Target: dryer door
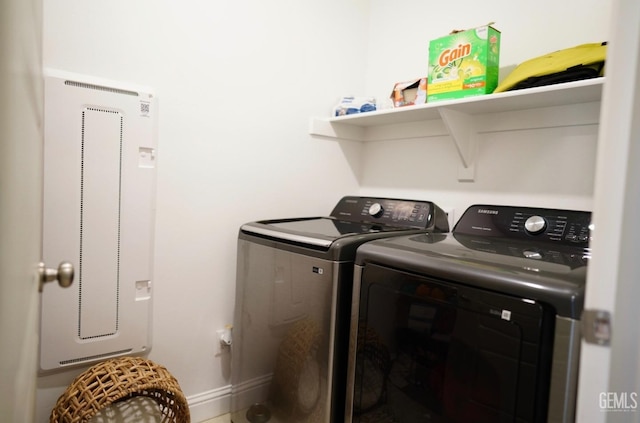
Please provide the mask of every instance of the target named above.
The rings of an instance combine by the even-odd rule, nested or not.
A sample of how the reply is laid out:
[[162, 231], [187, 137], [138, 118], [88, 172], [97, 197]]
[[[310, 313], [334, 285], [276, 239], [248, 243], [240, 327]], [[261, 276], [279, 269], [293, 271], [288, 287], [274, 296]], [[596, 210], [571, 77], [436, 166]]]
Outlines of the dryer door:
[[540, 422], [546, 420], [554, 312], [543, 305], [532, 301], [444, 282], [380, 266], [367, 264], [361, 274], [360, 284], [357, 347], [351, 351], [350, 363], [355, 376], [353, 385], [353, 421], [367, 421], [375, 414], [375, 421], [415, 422], [420, 421], [449, 422]]

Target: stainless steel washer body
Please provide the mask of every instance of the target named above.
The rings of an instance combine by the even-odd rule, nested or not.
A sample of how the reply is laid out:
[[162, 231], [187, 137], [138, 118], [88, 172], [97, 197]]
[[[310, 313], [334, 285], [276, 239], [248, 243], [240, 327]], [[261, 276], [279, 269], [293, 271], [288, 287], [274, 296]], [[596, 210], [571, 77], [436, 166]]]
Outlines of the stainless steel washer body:
[[272, 220], [248, 223], [240, 228], [238, 241], [236, 297], [232, 352], [232, 422], [320, 422], [341, 421], [344, 414], [349, 322], [355, 253], [358, 247], [371, 240], [397, 235], [449, 231], [445, 213], [431, 202], [365, 197], [343, 197], [329, 216]]

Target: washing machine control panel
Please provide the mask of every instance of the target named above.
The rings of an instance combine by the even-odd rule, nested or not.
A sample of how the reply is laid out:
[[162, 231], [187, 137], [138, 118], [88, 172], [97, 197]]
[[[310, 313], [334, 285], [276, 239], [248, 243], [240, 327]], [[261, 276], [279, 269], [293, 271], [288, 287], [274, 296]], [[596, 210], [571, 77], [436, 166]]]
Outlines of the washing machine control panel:
[[445, 213], [437, 206], [431, 202], [411, 200], [352, 196], [342, 198], [330, 215], [336, 218], [352, 222], [364, 222], [382, 226], [433, 229], [448, 233], [448, 225]]
[[588, 246], [590, 237], [591, 217], [591, 212], [569, 210], [534, 208], [484, 205], [475, 205], [468, 208], [458, 222], [453, 233], [529, 240], [567, 244], [577, 246]]

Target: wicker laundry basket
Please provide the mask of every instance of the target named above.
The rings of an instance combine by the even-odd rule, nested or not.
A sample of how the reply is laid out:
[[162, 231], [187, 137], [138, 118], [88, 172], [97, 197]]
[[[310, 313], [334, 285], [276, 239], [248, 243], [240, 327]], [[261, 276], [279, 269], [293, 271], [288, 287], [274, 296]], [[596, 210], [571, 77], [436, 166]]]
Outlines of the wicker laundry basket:
[[96, 364], [75, 378], [58, 400], [50, 415], [50, 423], [74, 423], [87, 422], [100, 410], [118, 401], [127, 399], [137, 396], [144, 396], [153, 399], [158, 405], [162, 414], [162, 422], [190, 423], [190, 414], [186, 399], [176, 379], [166, 368], [147, 359], [136, 357], [121, 357]]

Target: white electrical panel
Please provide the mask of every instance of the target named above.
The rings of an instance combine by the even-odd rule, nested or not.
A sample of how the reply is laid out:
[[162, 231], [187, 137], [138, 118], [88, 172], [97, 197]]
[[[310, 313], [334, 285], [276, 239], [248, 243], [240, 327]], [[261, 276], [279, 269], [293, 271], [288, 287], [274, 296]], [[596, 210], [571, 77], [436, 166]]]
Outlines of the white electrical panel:
[[151, 347], [151, 321], [153, 245], [155, 202], [156, 123], [157, 109], [155, 96], [149, 90], [56, 71], [47, 71], [45, 75], [43, 241], [43, 261], [53, 266], [63, 261], [71, 261], [75, 270], [74, 283], [66, 289], [51, 283], [45, 285], [41, 297], [40, 371], [45, 372], [59, 370], [70, 366], [91, 363], [122, 355], [139, 355], [147, 353]]

